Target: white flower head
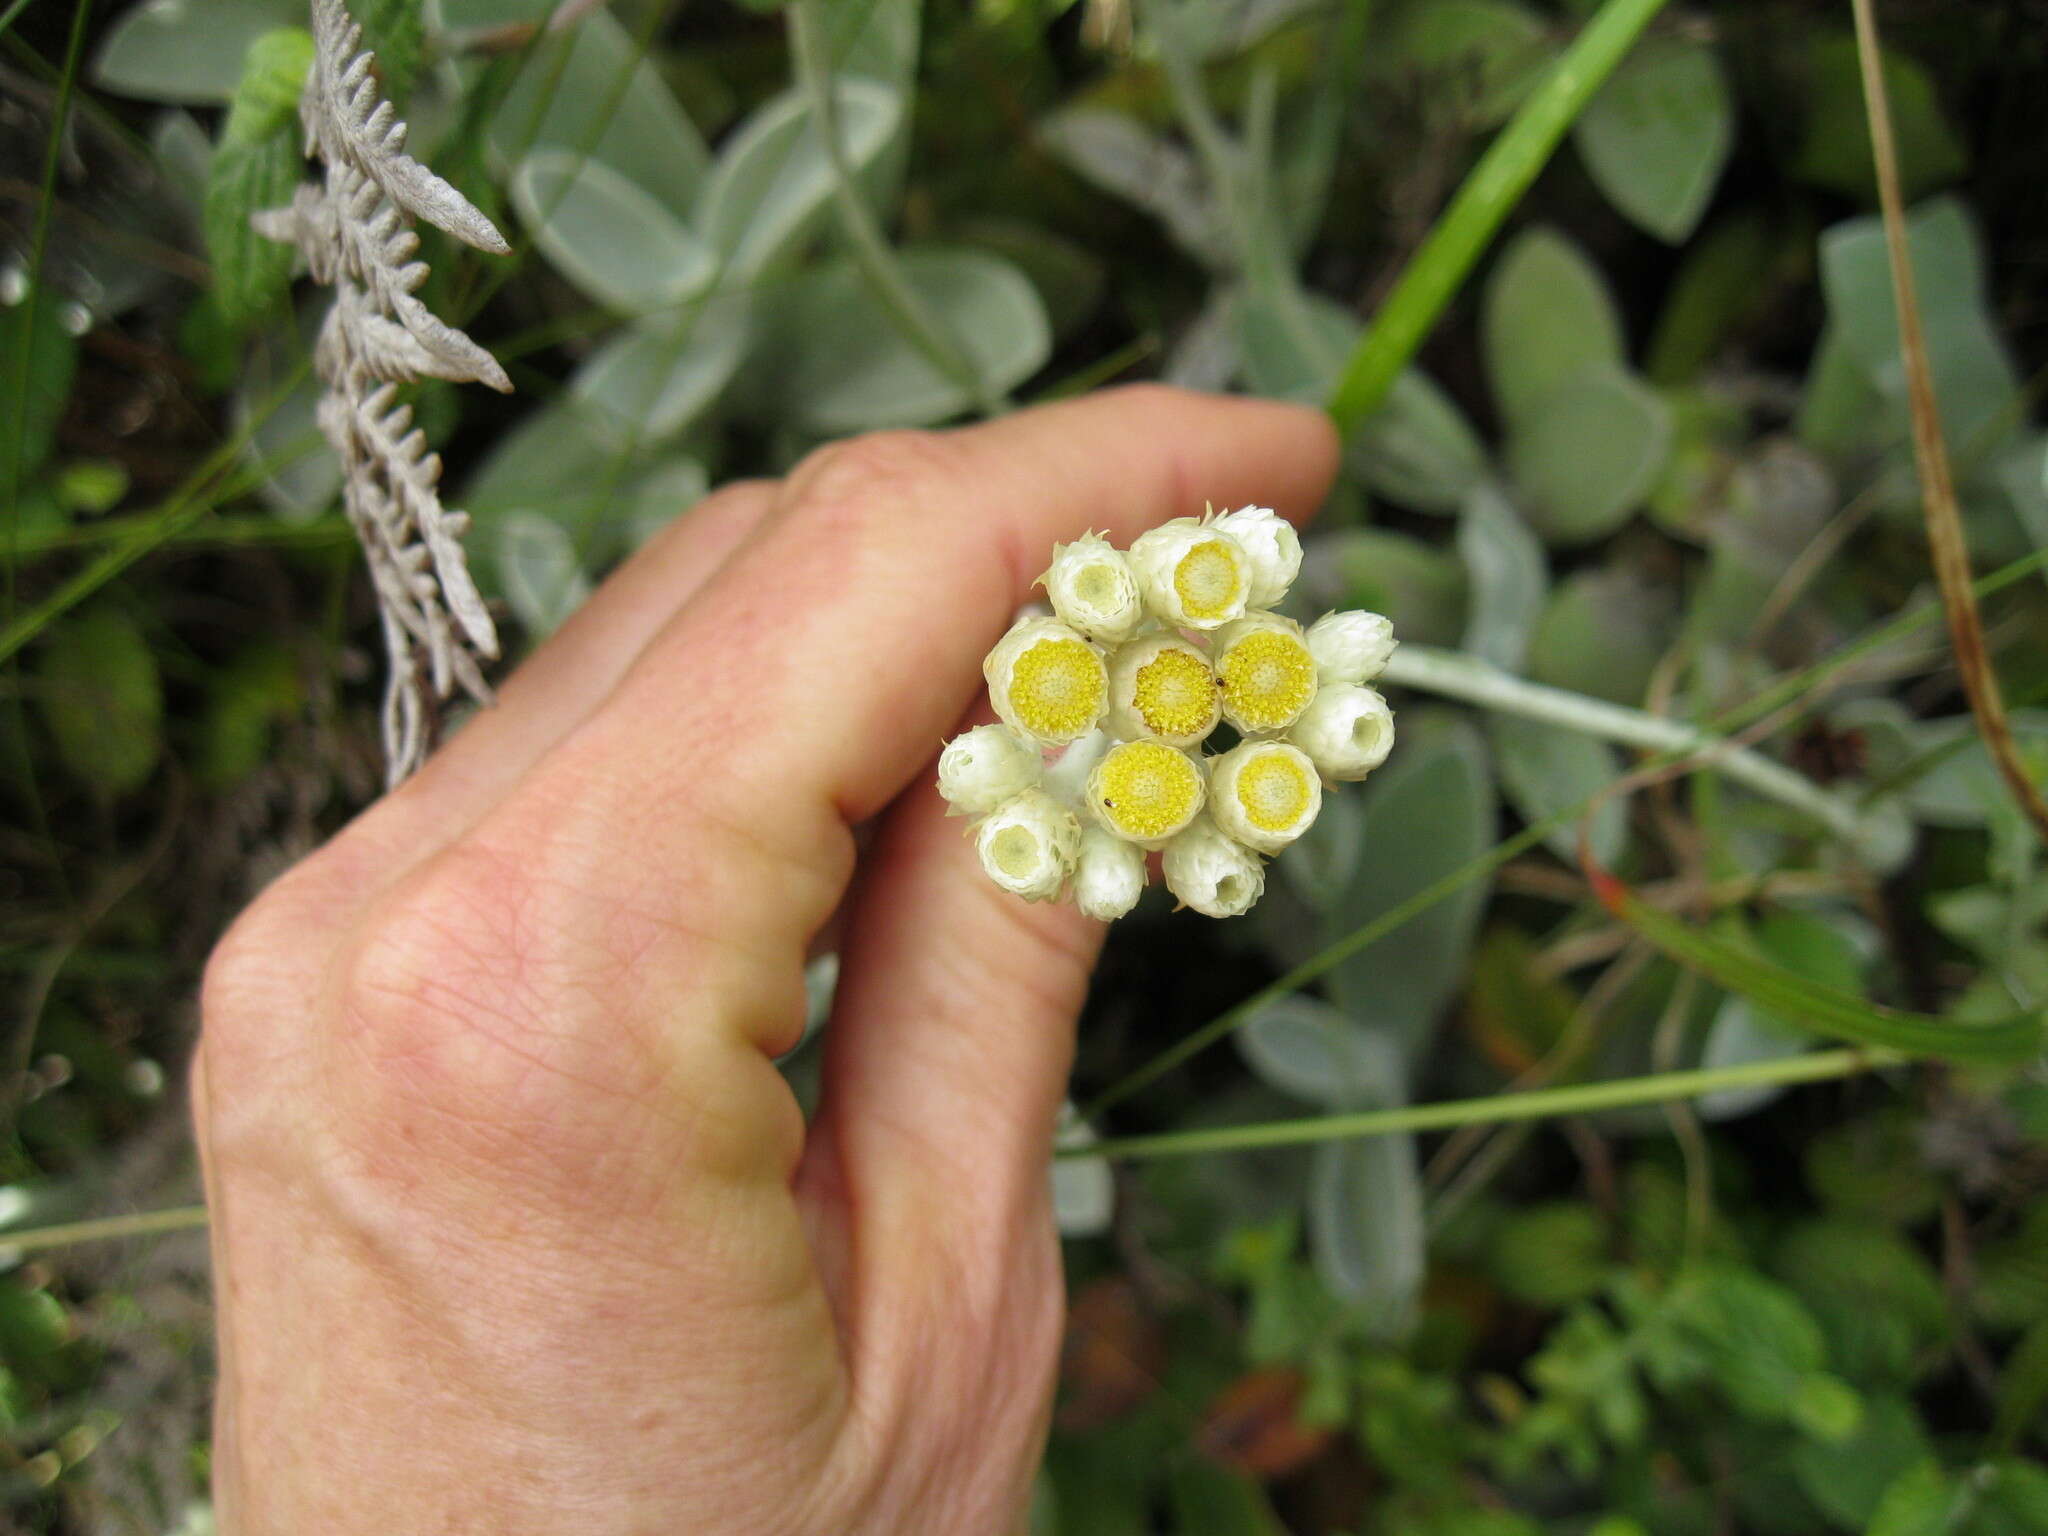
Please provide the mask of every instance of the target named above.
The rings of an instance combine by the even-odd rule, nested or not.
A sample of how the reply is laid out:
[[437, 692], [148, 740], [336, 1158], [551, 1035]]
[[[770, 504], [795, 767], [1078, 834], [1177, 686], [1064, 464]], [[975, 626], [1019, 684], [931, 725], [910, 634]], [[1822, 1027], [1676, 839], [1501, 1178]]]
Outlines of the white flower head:
[[976, 830], [976, 848], [985, 871], [1002, 889], [1031, 901], [1055, 900], [1079, 855], [1081, 828], [1074, 814], [1041, 791], [1029, 790], [1011, 800], [981, 822]]
[[1104, 538], [1091, 532], [1070, 544], [1055, 544], [1051, 567], [1039, 578], [1058, 617], [1089, 638], [1112, 644], [1127, 640], [1146, 620], [1143, 602], [1125, 555]]
[[1245, 549], [1252, 560], [1254, 576], [1249, 605], [1254, 608], [1270, 608], [1282, 601], [1302, 567], [1302, 546], [1294, 527], [1271, 508], [1249, 506], [1218, 516], [1211, 525], [1232, 535]]
[[1250, 600], [1254, 573], [1252, 557], [1234, 537], [1212, 524], [1191, 517], [1175, 519], [1138, 536], [1129, 550], [1129, 562], [1148, 606], [1166, 625], [1209, 631], [1242, 616]]
[[1370, 682], [1381, 674], [1396, 647], [1391, 620], [1382, 615], [1361, 610], [1328, 612], [1308, 629], [1306, 640], [1321, 677], [1328, 682], [1355, 684]]
[[1264, 890], [1264, 869], [1259, 856], [1224, 834], [1204, 816], [1167, 844], [1161, 861], [1167, 888], [1185, 905], [1208, 916], [1221, 918], [1241, 915], [1255, 905]]
[[949, 814], [985, 815], [1026, 790], [1038, 787], [1043, 773], [1043, 762], [1037, 746], [1004, 724], [985, 724], [966, 731], [946, 744], [938, 759], [939, 790], [950, 806]]
[[1386, 759], [1395, 737], [1392, 712], [1378, 691], [1358, 685], [1334, 683], [1325, 685], [1289, 733], [1289, 739], [1309, 756], [1323, 776], [1334, 781], [1362, 780]]
[[1206, 793], [1201, 767], [1190, 755], [1157, 741], [1143, 740], [1116, 744], [1096, 764], [1087, 785], [1087, 803], [1099, 826], [1143, 848], [1157, 849], [1189, 826], [1203, 806]]
[[1172, 631], [1156, 630], [1124, 644], [1109, 659], [1109, 728], [1123, 739], [1153, 738], [1177, 747], [1195, 747], [1212, 732], [1219, 718], [1219, 682], [1204, 652]]
[[1237, 730], [1249, 734], [1278, 732], [1292, 725], [1314, 698], [1318, 684], [1315, 662], [1297, 623], [1276, 613], [1254, 612], [1218, 631], [1211, 654], [1220, 685], [1220, 712]]
[[1074, 904], [1085, 916], [1107, 923], [1127, 914], [1136, 904], [1146, 884], [1145, 855], [1137, 846], [1099, 827], [1084, 827], [1073, 885]]
[[1040, 743], [1054, 747], [1076, 740], [1096, 726], [1107, 704], [1107, 672], [1100, 652], [1076, 630], [1057, 619], [1035, 617], [1019, 620], [988, 655], [983, 667], [993, 707], [1004, 722]]
[[1215, 759], [1211, 765], [1209, 810], [1220, 831], [1260, 853], [1275, 854], [1304, 833], [1316, 820], [1322, 806], [1322, 787], [1315, 764], [1299, 748], [1280, 741], [1246, 742]]

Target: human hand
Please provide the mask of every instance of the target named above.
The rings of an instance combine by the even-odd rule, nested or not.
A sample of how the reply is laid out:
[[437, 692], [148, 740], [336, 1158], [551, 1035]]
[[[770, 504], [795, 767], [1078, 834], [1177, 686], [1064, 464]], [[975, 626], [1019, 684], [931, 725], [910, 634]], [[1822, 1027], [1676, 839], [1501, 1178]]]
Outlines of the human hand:
[[[221, 943], [207, 974], [193, 1094], [213, 1227], [221, 1360], [213, 1478], [224, 1532], [332, 1536], [350, 1533], [999, 1533], [1019, 1520], [1043, 1443], [1063, 1309], [1046, 1169], [1078, 1011], [1103, 930], [1067, 907], [1028, 906], [993, 889], [931, 783], [936, 749], [980, 690], [980, 665], [1057, 541], [1105, 526], [1117, 542], [1207, 500], [1312, 509], [1336, 460], [1332, 429], [1309, 410], [1144, 387], [1035, 410], [960, 432], [879, 434], [820, 450], [781, 482], [735, 484], [691, 511], [624, 566], [421, 772], [269, 889]], [[845, 897], [841, 979], [826, 1042], [823, 1102], [809, 1130], [772, 1061], [801, 1031], [805, 949]], [[877, 820], [857, 863], [853, 826]]]

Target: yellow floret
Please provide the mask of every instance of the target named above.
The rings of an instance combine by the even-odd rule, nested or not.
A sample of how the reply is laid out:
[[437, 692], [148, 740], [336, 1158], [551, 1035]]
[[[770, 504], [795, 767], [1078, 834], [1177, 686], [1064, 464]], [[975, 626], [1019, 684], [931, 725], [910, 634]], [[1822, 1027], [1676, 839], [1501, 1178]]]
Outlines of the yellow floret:
[[1106, 679], [1099, 656], [1081, 640], [1046, 639], [1031, 646], [1016, 660], [1010, 682], [1010, 703], [1020, 722], [1035, 734], [1052, 739], [1070, 739], [1087, 730], [1102, 713], [1106, 700]]
[[1296, 637], [1283, 631], [1268, 630], [1249, 633], [1229, 648], [1220, 661], [1224, 709], [1234, 725], [1245, 731], [1281, 730], [1294, 721], [1308, 705], [1317, 689], [1315, 664], [1306, 646]]
[[1293, 830], [1307, 810], [1317, 788], [1292, 753], [1264, 751], [1248, 762], [1236, 777], [1235, 796], [1250, 824], [1266, 832], [1279, 833]]
[[1199, 656], [1186, 649], [1166, 649], [1137, 671], [1132, 707], [1151, 730], [1165, 737], [1184, 737], [1200, 731], [1213, 720], [1217, 677]]
[[1096, 811], [1110, 829], [1136, 841], [1151, 842], [1171, 835], [1187, 825], [1200, 808], [1205, 794], [1199, 770], [1186, 755], [1159, 742], [1141, 741], [1114, 746], [1097, 767], [1090, 788]]
[[1247, 578], [1244, 558], [1233, 545], [1213, 538], [1197, 545], [1183, 557], [1173, 571], [1174, 589], [1189, 620], [1199, 623], [1223, 618], [1242, 605]]

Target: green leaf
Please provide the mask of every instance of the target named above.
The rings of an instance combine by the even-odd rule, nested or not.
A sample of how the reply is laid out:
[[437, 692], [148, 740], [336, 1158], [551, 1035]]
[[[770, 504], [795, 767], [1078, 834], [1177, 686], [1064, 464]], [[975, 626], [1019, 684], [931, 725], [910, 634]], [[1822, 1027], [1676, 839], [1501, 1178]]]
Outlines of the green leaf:
[[1880, 1223], [1909, 1225], [1928, 1218], [1939, 1205], [1943, 1185], [1927, 1168], [1921, 1151], [1919, 1118], [1901, 1108], [1869, 1113], [1823, 1132], [1808, 1142], [1804, 1156], [1805, 1179], [1817, 1200], [1830, 1210]]
[[[1540, 721], [1495, 713], [1486, 722], [1505, 795], [1524, 820], [1533, 823], [1576, 806], [1620, 776], [1625, 765], [1615, 748], [1582, 732]], [[1586, 830], [1594, 857], [1604, 866], [1619, 858], [1627, 840], [1627, 802], [1623, 797], [1607, 796], [1595, 807]], [[1546, 834], [1545, 844], [1569, 863], [1577, 863], [1581, 825], [1576, 820]]]
[[1859, 1418], [1852, 1413], [1846, 1434], [1805, 1436], [1792, 1447], [1791, 1466], [1802, 1489], [1829, 1517], [1847, 1529], [1862, 1530], [1871, 1522], [1900, 1468], [1913, 1466], [1933, 1454], [1928, 1435], [1910, 1401], [1900, 1394], [1886, 1393], [1865, 1397]]
[[1311, 1174], [1307, 1219], [1311, 1250], [1318, 1274], [1331, 1293], [1356, 1308], [1364, 1331], [1374, 1340], [1399, 1341], [1412, 1330], [1426, 1265], [1427, 1234], [1424, 1219], [1424, 1198], [1412, 1136], [1393, 1135], [1331, 1142], [1316, 1148]]
[[40, 708], [63, 765], [104, 799], [113, 799], [138, 789], [152, 774], [160, 753], [163, 698], [154, 651], [134, 621], [119, 609], [103, 605], [83, 611], [55, 631], [41, 660], [37, 681]]
[[[803, 93], [792, 91], [772, 99], [754, 112], [722, 148], [703, 194], [697, 217], [697, 230], [735, 282], [750, 282], [787, 255], [815, 230], [827, 211], [836, 180], [824, 138]], [[857, 174], [876, 162], [902, 120], [903, 103], [897, 93], [871, 80], [848, 76], [833, 83], [837, 133], [848, 168]]]
[[1663, 589], [1646, 584], [1636, 569], [1617, 563], [1609, 567], [1575, 572], [1555, 587], [1530, 645], [1527, 675], [1538, 681], [1630, 706], [1641, 703], [1652, 669], [1669, 642], [1673, 616], [1671, 598]]
[[[928, 425], [959, 414], [972, 404], [967, 392], [906, 338], [869, 293], [866, 279], [852, 262], [843, 259], [818, 266], [782, 289], [768, 321], [769, 333], [753, 361], [761, 409], [773, 419], [816, 436], [833, 436], [883, 427]], [[1050, 353], [1051, 336], [1043, 305], [1028, 280], [1013, 266], [982, 251], [930, 247], [903, 249], [900, 259], [906, 279], [932, 315], [960, 344], [990, 387], [1000, 393], [1014, 388], [1041, 367]]]
[[299, 102], [315, 56], [312, 35], [301, 27], [284, 27], [262, 34], [250, 44], [222, 132], [223, 144], [258, 143], [285, 133], [297, 142]]
[[1977, 1254], [1977, 1281], [1970, 1298], [1976, 1314], [1992, 1327], [2017, 1330], [2048, 1319], [2048, 1205], [2036, 1201], [2027, 1212], [2016, 1232], [1982, 1245]]
[[[596, 569], [616, 548], [621, 536], [615, 492], [630, 467], [603, 420], [565, 396], [531, 413], [500, 440], [465, 485], [460, 505], [473, 518], [472, 538], [488, 536], [491, 525], [521, 510], [540, 512], [570, 532], [585, 566]], [[482, 562], [480, 583], [494, 575], [495, 560]]]
[[1607, 909], [1662, 952], [1779, 1017], [1848, 1042], [1948, 1060], [2015, 1063], [2029, 1060], [2042, 1049], [2045, 1019], [2040, 1009], [1986, 1021], [1948, 1020], [1874, 1004], [1857, 995], [1820, 984], [1641, 902], [1627, 886], [1604, 871], [1597, 871], [1596, 890]]
[[1378, 59], [1382, 70], [1425, 84], [1429, 111], [1456, 126], [1489, 127], [1505, 119], [1540, 79], [1554, 52], [1545, 18], [1512, 0], [1430, 0], [1404, 8]]
[[1258, 1484], [1250, 1478], [1197, 1458], [1181, 1460], [1168, 1477], [1174, 1536], [1285, 1536], [1285, 1528], [1278, 1522]]
[[520, 73], [485, 129], [488, 145], [504, 166], [515, 167], [537, 149], [550, 148], [588, 157], [637, 185], [676, 219], [689, 218], [705, 179], [711, 158], [697, 131], [664, 82], [654, 62], [608, 9], [601, 7], [581, 16], [574, 27], [542, 38], [533, 46]]
[[[1790, 169], [1801, 180], [1874, 204], [1877, 196], [1856, 39], [1846, 28], [1816, 31], [1806, 51], [1804, 88], [1795, 99], [1804, 102], [1804, 130]], [[1887, 48], [1883, 56], [1883, 71], [1903, 193], [1910, 201], [1959, 176], [1967, 166], [1963, 148], [1943, 112], [1926, 69], [1908, 55]]]
[[2038, 1445], [2048, 1424], [2044, 1409], [2048, 1409], [2048, 1315], [2032, 1325], [2013, 1348], [2000, 1369], [1993, 1442], [1998, 1449], [2008, 1451], [2019, 1448], [2029, 1437]]
[[[1365, 789], [1365, 856], [1345, 896], [1324, 919], [1331, 937], [1347, 933], [1463, 867], [1492, 846], [1495, 811], [1490, 765], [1482, 737], [1469, 721], [1454, 715], [1417, 709], [1404, 715], [1397, 750]], [[1394, 1034], [1411, 1060], [1422, 1051], [1440, 1013], [1464, 983], [1472, 940], [1492, 882], [1481, 878], [1346, 960], [1333, 971], [1334, 997], [1354, 1019]]]
[[303, 691], [296, 662], [290, 651], [278, 645], [260, 643], [247, 648], [209, 678], [207, 706], [200, 722], [197, 775], [205, 785], [221, 791], [239, 784], [269, 759], [274, 726], [303, 706]]
[[1952, 1486], [1936, 1460], [1930, 1455], [1896, 1476], [1887, 1487], [1871, 1519], [1866, 1536], [1960, 1536], [1959, 1516], [1967, 1506], [1967, 1500]]
[[1383, 1034], [1369, 1030], [1330, 1004], [1298, 995], [1279, 1000], [1261, 1011], [1234, 1033], [1233, 1039], [1244, 1060], [1263, 1081], [1298, 1098], [1336, 1108], [1398, 1103], [1405, 1097], [1405, 1073], [1398, 1053]]
[[500, 580], [512, 612], [535, 642], [551, 633], [590, 595], [590, 584], [581, 567], [574, 542], [560, 524], [537, 512], [513, 511], [495, 525], [495, 553]]
[[1518, 426], [1509, 443], [1508, 460], [1514, 480], [1527, 499], [1532, 524], [1551, 543], [1571, 545], [1599, 539], [1624, 524], [1654, 488], [1668, 461], [1674, 434], [1673, 414], [1662, 396], [1628, 372], [1610, 367], [1579, 373], [1558, 388], [1543, 405]]
[[614, 425], [622, 442], [649, 444], [676, 437], [709, 411], [737, 372], [752, 333], [746, 304], [715, 299], [708, 304], [688, 307], [673, 316], [650, 316], [622, 329], [578, 368], [570, 384], [571, 396]]
[[373, 51], [385, 97], [401, 110], [405, 108], [420, 66], [424, 45], [424, 23], [421, 0], [351, 0], [350, 10], [363, 29], [362, 46]]
[[1374, 529], [1348, 529], [1310, 542], [1305, 558], [1303, 586], [1315, 612], [1327, 608], [1362, 608], [1388, 616], [1401, 640], [1431, 644], [1456, 644], [1466, 622], [1467, 582], [1461, 562], [1409, 535]]
[[1583, 1202], [1553, 1202], [1525, 1207], [1507, 1216], [1495, 1231], [1487, 1255], [1488, 1270], [1496, 1282], [1513, 1297], [1539, 1308], [1559, 1308], [1593, 1297], [1603, 1289], [1611, 1269], [1608, 1228], [1597, 1210]]
[[1398, 375], [1383, 405], [1364, 419], [1351, 437], [1346, 457], [1369, 489], [1411, 509], [1428, 512], [1454, 512], [1481, 486], [1489, 468], [1486, 452], [1471, 424], [1450, 396], [1420, 371], [1411, 368]]
[[280, 133], [262, 141], [224, 141], [211, 161], [203, 221], [213, 276], [213, 297], [221, 318], [237, 331], [260, 319], [281, 300], [289, 284], [294, 255], [293, 247], [258, 234], [250, 222], [252, 213], [288, 204], [301, 175], [303, 160], [294, 136]]
[[126, 11], [104, 34], [90, 70], [96, 84], [115, 93], [169, 103], [209, 106], [229, 101], [242, 77], [244, 57], [251, 42], [275, 28], [305, 23], [306, 0], [146, 0]]
[[1580, 375], [1625, 366], [1625, 342], [1620, 316], [1602, 275], [1574, 243], [1554, 229], [1538, 225], [1511, 240], [1494, 266], [1484, 292], [1482, 328], [1489, 381], [1513, 432], [1544, 413], [1560, 390]]
[[79, 344], [65, 326], [60, 299], [46, 289], [37, 289], [11, 305], [0, 304], [0, 492], [20, 489], [51, 451], [76, 369]]
[[1758, 306], [1777, 291], [1772, 279], [1780, 255], [1769, 226], [1756, 212], [1744, 210], [1716, 222], [1688, 251], [1666, 297], [1647, 351], [1644, 374], [1656, 385], [1669, 390], [1693, 383], [1729, 338], [1731, 330], [1757, 313]]
[[1512, 505], [1496, 486], [1481, 484], [1464, 498], [1456, 543], [1469, 575], [1472, 600], [1462, 649], [1510, 672], [1520, 672], [1548, 591], [1548, 570], [1543, 550]]
[[1791, 1292], [1748, 1269], [1717, 1263], [1695, 1272], [1675, 1286], [1671, 1301], [1675, 1326], [1701, 1357], [1714, 1384], [1742, 1413], [1776, 1423], [1792, 1416], [1802, 1384], [1822, 1369], [1826, 1361], [1822, 1332]]
[[511, 182], [512, 198], [535, 242], [557, 270], [587, 296], [621, 313], [638, 314], [675, 307], [704, 292], [718, 275], [715, 254], [641, 186], [598, 161], [557, 149], [542, 149], [522, 160]]
[[1642, 228], [1670, 244], [1680, 244], [1691, 235], [1712, 196], [1732, 146], [1735, 106], [1714, 47], [1689, 38], [1647, 38], [1615, 73], [1574, 126], [1575, 141], [1593, 179], [1617, 209]]

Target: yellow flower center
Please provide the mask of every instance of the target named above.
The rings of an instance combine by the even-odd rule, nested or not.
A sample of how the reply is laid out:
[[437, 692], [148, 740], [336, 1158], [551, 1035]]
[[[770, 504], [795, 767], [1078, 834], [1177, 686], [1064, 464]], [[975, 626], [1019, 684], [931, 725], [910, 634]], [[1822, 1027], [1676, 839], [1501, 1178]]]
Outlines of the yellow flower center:
[[1279, 730], [1292, 723], [1306, 708], [1314, 696], [1316, 681], [1314, 662], [1304, 643], [1288, 632], [1259, 629], [1237, 641], [1221, 659], [1220, 671], [1225, 705], [1243, 728], [1254, 731]]
[[1241, 600], [1247, 580], [1242, 557], [1233, 546], [1219, 539], [1211, 539], [1195, 545], [1174, 568], [1174, 586], [1188, 620], [1199, 622], [1224, 619]]
[[1250, 823], [1264, 832], [1280, 833], [1292, 830], [1307, 812], [1316, 789], [1294, 754], [1273, 750], [1254, 756], [1237, 775], [1235, 787], [1236, 798]]
[[1132, 707], [1148, 728], [1162, 736], [1185, 737], [1205, 732], [1215, 719], [1217, 679], [1203, 658], [1188, 649], [1165, 649], [1135, 672]]
[[1038, 843], [1030, 832], [1019, 826], [1010, 826], [999, 831], [990, 843], [990, 855], [998, 867], [1014, 879], [1023, 879], [1035, 869], [1038, 859]]
[[1014, 663], [1010, 685], [1010, 704], [1024, 727], [1047, 739], [1068, 740], [1078, 737], [1093, 726], [1105, 707], [1107, 688], [1106, 672], [1100, 656], [1083, 642], [1071, 639], [1047, 639], [1030, 646]]
[[1131, 742], [1113, 747], [1098, 767], [1097, 803], [1109, 825], [1126, 836], [1149, 840], [1168, 836], [1187, 824], [1199, 808], [1202, 795], [1201, 775], [1191, 760], [1182, 753], [1157, 742]]

